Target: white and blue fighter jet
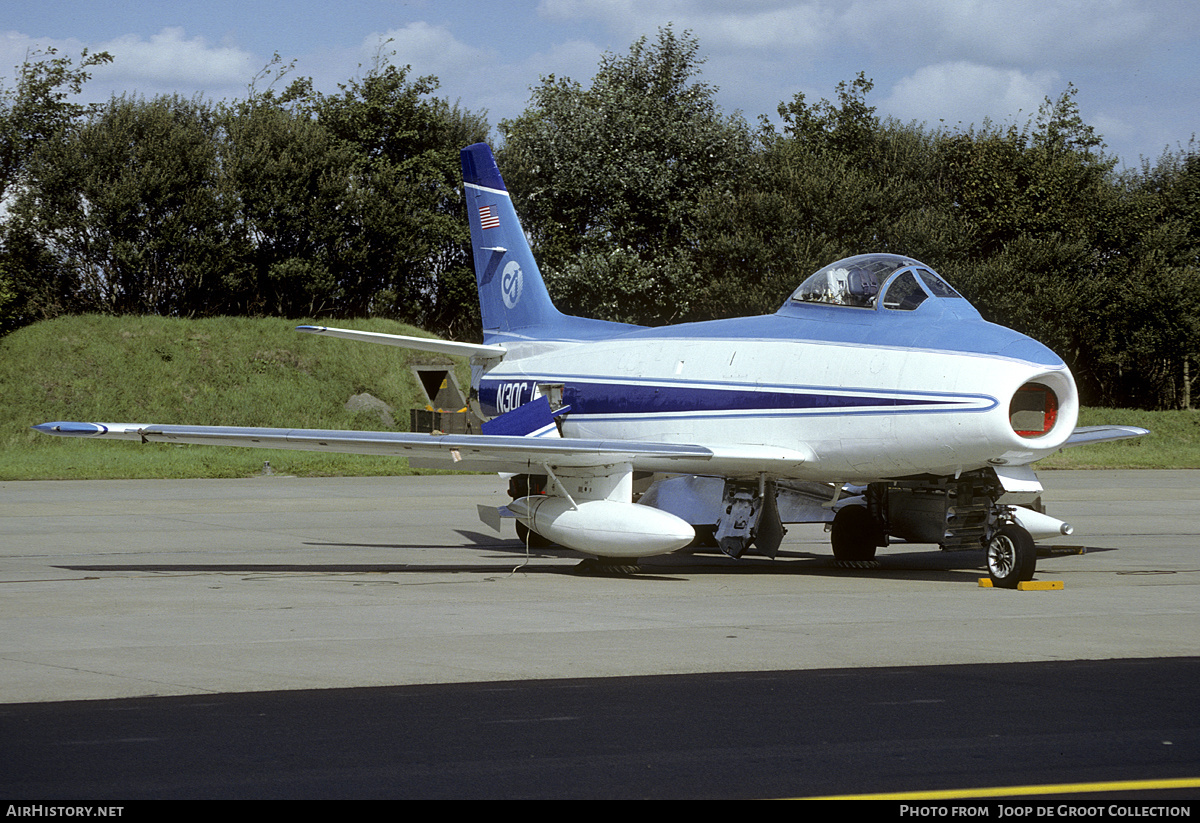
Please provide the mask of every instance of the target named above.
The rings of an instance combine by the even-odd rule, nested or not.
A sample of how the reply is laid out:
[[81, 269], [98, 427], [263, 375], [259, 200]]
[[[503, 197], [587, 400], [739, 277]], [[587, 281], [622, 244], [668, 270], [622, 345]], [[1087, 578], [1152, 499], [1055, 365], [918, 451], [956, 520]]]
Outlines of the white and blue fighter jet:
[[491, 151], [480, 143], [461, 152], [484, 333], [483, 345], [306, 326], [300, 331], [470, 357], [473, 405], [486, 422], [480, 435], [460, 435], [103, 423], [46, 423], [34, 428], [55, 435], [409, 456], [416, 463], [512, 473], [510, 512], [526, 539], [541, 537], [618, 567], [707, 540], [735, 558], [750, 549], [774, 558], [788, 522], [827, 522], [835, 558], [848, 563], [868, 562], [892, 540], [937, 544], [945, 549], [983, 549], [993, 583], [1010, 588], [1034, 576], [1035, 540], [1070, 533], [1070, 526], [1041, 512], [1039, 481], [1029, 465], [1065, 446], [1139, 436], [1147, 431], [1132, 427], [1076, 428], [1078, 400], [1073, 376], [1058, 355], [1026, 336], [984, 321], [974, 308], [928, 266], [902, 255], [866, 254], [834, 262], [807, 278], [774, 315], [649, 328], [563, 315], [552, 303]]

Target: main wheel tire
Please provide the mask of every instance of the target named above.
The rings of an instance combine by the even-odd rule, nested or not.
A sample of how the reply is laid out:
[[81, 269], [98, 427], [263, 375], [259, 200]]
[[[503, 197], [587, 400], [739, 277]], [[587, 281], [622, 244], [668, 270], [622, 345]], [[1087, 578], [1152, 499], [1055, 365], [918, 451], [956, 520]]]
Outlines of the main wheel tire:
[[623, 559], [599, 557], [593, 558], [589, 557], [582, 560], [573, 570], [575, 574], [583, 576], [596, 576], [623, 577], [637, 574], [641, 571], [638, 559]]
[[864, 506], [851, 505], [843, 508], [836, 513], [831, 528], [831, 543], [834, 556], [837, 561], [860, 562], [873, 560], [882, 537], [881, 530]]
[[536, 532], [531, 530], [526, 526], [518, 521], [515, 525], [517, 538], [525, 545], [530, 548], [543, 548], [553, 545], [552, 541]]
[[986, 551], [988, 572], [994, 587], [1016, 589], [1019, 582], [1031, 580], [1035, 574], [1037, 556], [1035, 544], [1029, 532], [1017, 525], [1010, 523], [1002, 526], [988, 542]]

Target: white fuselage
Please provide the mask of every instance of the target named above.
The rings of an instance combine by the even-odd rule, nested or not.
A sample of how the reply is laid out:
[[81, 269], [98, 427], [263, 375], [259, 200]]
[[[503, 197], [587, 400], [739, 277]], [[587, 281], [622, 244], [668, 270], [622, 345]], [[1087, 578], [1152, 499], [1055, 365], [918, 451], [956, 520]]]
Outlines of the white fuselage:
[[[543, 341], [525, 357], [526, 344], [511, 343], [505, 360], [484, 375], [479, 387], [485, 413], [496, 413], [562, 386], [562, 404], [571, 406], [562, 423], [564, 437], [731, 446], [763, 446], [791, 450], [806, 456], [797, 466], [770, 469], [774, 476], [859, 482], [923, 474], [952, 475], [991, 464], [1026, 463], [1057, 450], [1076, 424], [1077, 402], [1073, 379], [1065, 365], [993, 353], [945, 350], [929, 347], [671, 333], [674, 329], [647, 330], [606, 340], [549, 346]], [[1010, 403], [1016, 390], [1029, 382], [1049, 386], [1058, 398], [1058, 418], [1050, 432], [1034, 437], [1017, 435], [1010, 423]]]

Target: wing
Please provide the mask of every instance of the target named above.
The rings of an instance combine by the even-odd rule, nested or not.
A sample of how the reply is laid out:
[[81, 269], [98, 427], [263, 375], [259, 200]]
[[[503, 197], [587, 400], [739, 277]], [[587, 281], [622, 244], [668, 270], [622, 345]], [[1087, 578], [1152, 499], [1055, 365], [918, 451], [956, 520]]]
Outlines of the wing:
[[1062, 446], [1069, 447], [1104, 442], [1135, 438], [1149, 434], [1149, 430], [1133, 426], [1107, 425], [1103, 426], [1077, 427]]
[[531, 437], [504, 435], [431, 435], [419, 433], [105, 423], [69, 422], [61, 421], [33, 426], [36, 430], [56, 436], [229, 446], [404, 456], [443, 463], [446, 467], [472, 470], [523, 472], [534, 466], [591, 467], [624, 463], [640, 470], [684, 472], [734, 470], [762, 471], [764, 462], [780, 468], [806, 463], [810, 455], [792, 450], [750, 446], [731, 449], [688, 444]]
[[193, 444], [420, 457], [425, 460], [443, 461], [450, 466], [502, 471], [520, 470], [532, 464], [549, 463], [556, 465], [595, 465], [599, 462], [640, 462], [647, 459], [669, 463], [683, 459], [706, 461], [713, 457], [713, 452], [703, 447], [687, 445], [494, 435], [433, 435], [417, 433], [269, 428], [98, 423], [54, 422], [32, 427], [42, 432], [60, 436]]

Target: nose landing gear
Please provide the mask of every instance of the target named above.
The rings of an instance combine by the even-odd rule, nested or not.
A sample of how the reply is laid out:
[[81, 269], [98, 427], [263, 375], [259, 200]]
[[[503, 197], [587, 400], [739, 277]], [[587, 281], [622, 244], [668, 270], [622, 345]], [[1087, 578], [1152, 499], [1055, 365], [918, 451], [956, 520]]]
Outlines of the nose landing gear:
[[1035, 571], [1037, 555], [1033, 539], [1028, 531], [1014, 523], [1005, 523], [997, 529], [986, 544], [986, 559], [989, 575], [995, 587], [1015, 589], [1019, 582], [1031, 580]]

